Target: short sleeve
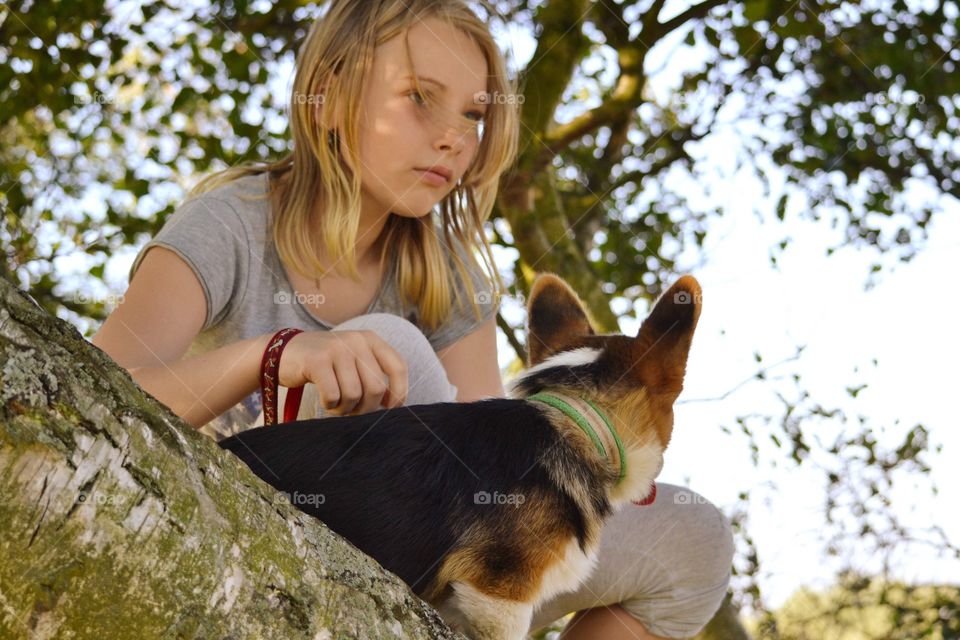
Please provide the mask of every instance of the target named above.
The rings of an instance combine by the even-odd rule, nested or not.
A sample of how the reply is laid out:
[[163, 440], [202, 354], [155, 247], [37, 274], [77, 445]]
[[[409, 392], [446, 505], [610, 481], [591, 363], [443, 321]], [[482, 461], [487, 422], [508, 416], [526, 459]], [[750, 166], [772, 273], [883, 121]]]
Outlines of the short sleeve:
[[215, 198], [200, 196], [184, 203], [172, 214], [158, 234], [141, 249], [131, 267], [129, 277], [131, 281], [145, 254], [152, 247], [161, 246], [174, 252], [186, 262], [197, 276], [206, 298], [207, 314], [202, 330], [206, 330], [222, 322], [238, 307], [247, 288], [250, 254], [250, 235], [241, 218], [230, 204]]
[[[454, 258], [450, 254], [449, 259], [450, 268], [454, 274], [454, 287], [451, 314], [448, 319], [426, 337], [435, 351], [439, 351], [474, 331], [497, 314], [499, 307], [499, 299], [489, 279], [466, 248], [457, 243], [455, 248], [463, 261], [472, 282], [474, 294], [480, 313], [480, 319], [475, 314], [469, 289], [462, 280]], [[461, 308], [460, 301], [464, 304]]]

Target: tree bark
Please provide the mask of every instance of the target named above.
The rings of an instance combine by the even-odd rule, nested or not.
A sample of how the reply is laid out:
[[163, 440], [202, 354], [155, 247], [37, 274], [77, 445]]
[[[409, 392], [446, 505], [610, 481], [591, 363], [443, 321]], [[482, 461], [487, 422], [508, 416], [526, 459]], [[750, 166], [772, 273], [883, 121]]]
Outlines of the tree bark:
[[110, 358], [83, 339], [68, 323], [49, 316], [5, 279], [0, 283], [0, 638], [238, 638], [257, 637], [327, 639], [342, 638], [460, 638], [402, 582], [316, 520], [295, 509], [209, 438], [197, 433], [142, 390]]

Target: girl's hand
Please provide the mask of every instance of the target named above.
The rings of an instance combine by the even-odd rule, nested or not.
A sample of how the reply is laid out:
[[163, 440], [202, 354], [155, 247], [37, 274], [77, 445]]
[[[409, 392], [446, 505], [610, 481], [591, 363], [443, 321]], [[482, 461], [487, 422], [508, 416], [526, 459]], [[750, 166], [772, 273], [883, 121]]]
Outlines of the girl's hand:
[[406, 400], [408, 389], [408, 372], [406, 364], [398, 353], [375, 333], [367, 330], [353, 331], [322, 331], [304, 332], [293, 337], [283, 351], [279, 369], [279, 384], [289, 388], [295, 388], [309, 382], [315, 385], [320, 396], [321, 408], [334, 415], [360, 415], [383, 407], [390, 408], [402, 406]]

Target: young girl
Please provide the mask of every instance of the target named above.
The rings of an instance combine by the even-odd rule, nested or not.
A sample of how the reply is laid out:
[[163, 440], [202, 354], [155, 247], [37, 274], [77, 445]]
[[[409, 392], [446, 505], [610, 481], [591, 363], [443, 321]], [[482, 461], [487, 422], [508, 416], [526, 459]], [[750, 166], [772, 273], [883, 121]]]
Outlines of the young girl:
[[[504, 396], [497, 360], [495, 315], [502, 286], [481, 227], [493, 207], [499, 177], [515, 159], [519, 125], [513, 91], [501, 56], [485, 25], [459, 0], [335, 0], [311, 30], [299, 53], [289, 108], [293, 151], [277, 163], [228, 169], [201, 182], [135, 260], [126, 296], [93, 339], [149, 392], [200, 431], [218, 440], [260, 424], [259, 367], [271, 337], [286, 326], [303, 330], [288, 341], [280, 358], [279, 381], [283, 387], [314, 385], [320, 406], [305, 406], [306, 415], [363, 413], [386, 407]], [[577, 618], [565, 638], [687, 637], [708, 621], [725, 593], [731, 554], [729, 528], [714, 507], [701, 501], [673, 504], [673, 488], [661, 484], [656, 505], [623, 511], [604, 531], [598, 568], [582, 588], [546, 604], [535, 616], [534, 629], [576, 609], [593, 609]], [[481, 251], [484, 269], [476, 261], [473, 250]]]

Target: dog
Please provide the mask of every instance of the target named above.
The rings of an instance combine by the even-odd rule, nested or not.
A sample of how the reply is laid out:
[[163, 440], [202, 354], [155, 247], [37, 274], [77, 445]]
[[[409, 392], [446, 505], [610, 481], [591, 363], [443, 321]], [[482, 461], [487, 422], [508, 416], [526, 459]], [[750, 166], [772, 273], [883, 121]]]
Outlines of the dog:
[[331, 417], [250, 429], [219, 443], [242, 459], [257, 476], [292, 498], [294, 505], [318, 519], [405, 581], [416, 594], [435, 607], [453, 628], [476, 640], [520, 640], [526, 636], [535, 607], [555, 595], [576, 589], [594, 567], [603, 524], [618, 508], [651, 495], [673, 427], [673, 405], [682, 388], [688, 354], [701, 308], [701, 288], [692, 276], [683, 276], [659, 299], [635, 336], [597, 334], [580, 299], [567, 283], [553, 274], [540, 274], [534, 282], [527, 302], [529, 366], [508, 387], [508, 397], [387, 409], [357, 416]]

